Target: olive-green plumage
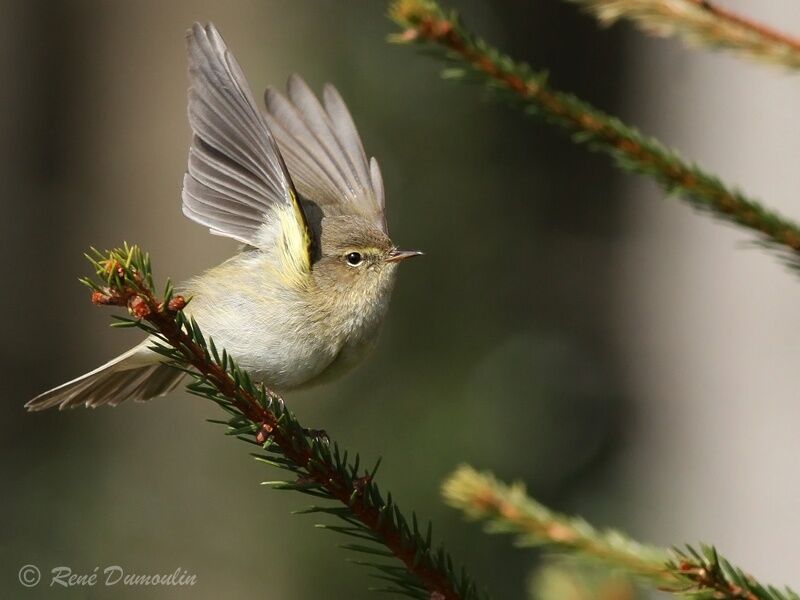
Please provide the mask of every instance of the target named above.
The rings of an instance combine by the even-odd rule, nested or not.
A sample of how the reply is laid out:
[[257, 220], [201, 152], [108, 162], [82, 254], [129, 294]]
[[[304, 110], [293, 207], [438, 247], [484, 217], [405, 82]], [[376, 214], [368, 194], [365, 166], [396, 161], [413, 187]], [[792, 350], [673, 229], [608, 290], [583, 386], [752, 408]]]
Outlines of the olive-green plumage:
[[[236, 239], [245, 245], [236, 256], [181, 285], [181, 292], [193, 296], [187, 309], [219, 347], [224, 347], [254, 378], [281, 392], [333, 378], [357, 364], [373, 346], [387, 309], [398, 262], [421, 253], [398, 250], [387, 235], [383, 183], [377, 161], [367, 158], [349, 112], [335, 88], [325, 86], [321, 103], [299, 76], [290, 77], [287, 97], [270, 88], [265, 95], [266, 113], [257, 107], [241, 69], [213, 25], [194, 25], [187, 35], [189, 62], [189, 120], [194, 134], [183, 191], [183, 213], [218, 234]], [[183, 373], [164, 364], [146, 341], [94, 371], [38, 396], [27, 404], [30, 410], [116, 404], [128, 399], [143, 400], [168, 393], [179, 384]]]

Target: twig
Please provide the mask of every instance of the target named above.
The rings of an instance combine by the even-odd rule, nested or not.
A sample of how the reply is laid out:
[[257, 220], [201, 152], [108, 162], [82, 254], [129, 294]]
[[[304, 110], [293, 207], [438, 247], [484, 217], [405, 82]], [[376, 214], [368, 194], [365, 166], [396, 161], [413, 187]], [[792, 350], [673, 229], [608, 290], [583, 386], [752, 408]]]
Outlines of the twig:
[[469, 74], [507, 100], [521, 106], [524, 111], [573, 132], [573, 140], [610, 155], [620, 168], [650, 177], [671, 193], [676, 193], [696, 208], [759, 233], [759, 241], [778, 251], [796, 267], [800, 264], [800, 226], [734, 189], [728, 188], [716, 177], [691, 164], [656, 140], [643, 136], [640, 132], [572, 95], [558, 91], [549, 86], [546, 72], [534, 73], [528, 65], [513, 61], [464, 28], [455, 13], [446, 13], [432, 0], [399, 0], [392, 5], [391, 17], [404, 28], [403, 33], [393, 36], [391, 40], [402, 43], [423, 43], [440, 50], [444, 58], [464, 66], [447, 69], [444, 74], [447, 78], [466, 79]]
[[[339, 501], [341, 507], [314, 506], [305, 513], [328, 513], [343, 520], [346, 526], [322, 526], [358, 538], [358, 543], [343, 547], [379, 556], [397, 557], [405, 568], [379, 562], [362, 562], [377, 570], [376, 576], [393, 584], [381, 589], [419, 598], [446, 600], [476, 600], [484, 597], [464, 572], [456, 575], [450, 558], [441, 546], [435, 552], [432, 546], [430, 523], [423, 533], [414, 514], [410, 524], [389, 495], [384, 501], [375, 479], [376, 468], [360, 472], [358, 454], [352, 462], [327, 435], [314, 434], [303, 428], [279, 397], [262, 386], [253, 384], [249, 377], [224, 350], [218, 350], [211, 339], [206, 339], [195, 321], [186, 317], [183, 310], [188, 301], [173, 294], [169, 283], [162, 299], [155, 296], [149, 258], [136, 247], [126, 247], [102, 254], [96, 251], [91, 258], [100, 281], [84, 280], [93, 290], [92, 301], [97, 304], [127, 307], [133, 319], [119, 319], [121, 325], [140, 327], [159, 341], [152, 347], [173, 366], [187, 372], [195, 381], [187, 387], [192, 393], [215, 401], [231, 415], [227, 423], [230, 433], [263, 449], [265, 453], [254, 455], [256, 459], [289, 471], [297, 475], [293, 481], [264, 482], [274, 488], [295, 490], [320, 498]], [[369, 544], [383, 544], [388, 552]]]
[[462, 466], [443, 483], [442, 490], [445, 501], [473, 519], [486, 521], [486, 530], [493, 533], [509, 533], [517, 536], [517, 542], [523, 546], [547, 546], [556, 550], [624, 570], [664, 591], [695, 598], [713, 600], [799, 600], [797, 594], [788, 589], [783, 591], [761, 584], [718, 555], [713, 547], [701, 546], [700, 552], [692, 548], [669, 551], [641, 544], [614, 530], [599, 531], [583, 519], [555, 513], [527, 496], [524, 486], [520, 483], [509, 486], [497, 481], [491, 473], [480, 473], [468, 466]]
[[573, 560], [548, 560], [536, 571], [529, 584], [529, 599], [534, 600], [637, 600], [642, 597], [636, 585], [622, 572], [605, 570], [578, 563]]
[[520, 544], [525, 546], [551, 544], [563, 550], [579, 553], [645, 578], [661, 587], [676, 583], [666, 564], [670, 558], [668, 553], [659, 549], [639, 544], [614, 531], [599, 532], [582, 519], [563, 516], [553, 512], [527, 496], [525, 487], [519, 483], [509, 486], [498, 481], [489, 473], [480, 473], [465, 465], [456, 470], [442, 485], [442, 493], [446, 503], [465, 512], [470, 518], [485, 520], [489, 531], [516, 534]]
[[800, 69], [800, 38], [782, 32], [707, 0], [568, 0], [574, 3], [583, 5], [605, 24], [611, 24], [624, 17], [635, 22], [646, 32], [661, 37], [679, 35], [692, 44], [727, 49], [754, 59], [793, 69]]

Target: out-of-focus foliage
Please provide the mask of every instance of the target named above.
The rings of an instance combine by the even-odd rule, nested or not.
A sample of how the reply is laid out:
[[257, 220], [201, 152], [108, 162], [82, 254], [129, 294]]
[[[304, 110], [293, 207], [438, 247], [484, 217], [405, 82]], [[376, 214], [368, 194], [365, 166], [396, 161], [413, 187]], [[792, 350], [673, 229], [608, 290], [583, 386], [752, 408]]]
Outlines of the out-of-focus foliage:
[[[379, 347], [359, 369], [337, 383], [287, 397], [302, 422], [374, 457], [383, 455], [382, 479], [404, 505], [432, 518], [457, 561], [498, 597], [522, 595], [531, 560], [497, 538], [480, 542], [436, 496], [440, 479], [461, 461], [502, 467], [500, 475], [523, 477], [538, 496], [557, 506], [619, 514], [626, 491], [606, 489], [616, 450], [633, 414], [625, 409], [626, 387], [608, 320], [613, 313], [607, 280], [615, 260], [615, 237], [622, 229], [617, 184], [601, 160], [586, 156], [547, 131], [521, 127], [517, 116], [450, 86], [433, 85], [434, 67], [384, 40], [392, 29], [384, 3], [262, 0], [141, 2], [0, 0], [0, 195], [4, 213], [0, 233], [6, 250], [0, 273], [7, 286], [2, 298], [4, 399], [0, 412], [0, 468], [9, 491], [0, 501], [5, 518], [0, 547], [2, 597], [19, 597], [18, 568], [37, 563], [45, 574], [60, 564], [81, 572], [115, 563], [138, 574], [186, 568], [199, 578], [192, 590], [147, 589], [149, 597], [317, 599], [336, 591], [338, 598], [369, 598], [361, 571], [344, 567], [335, 536], [322, 536], [289, 512], [306, 507], [294, 494], [274, 494], [252, 483], [263, 479], [263, 466], [242, 460], [242, 449], [199, 421], [217, 416], [217, 409], [181, 392], [142, 405], [28, 415], [21, 406], [34, 395], [102, 363], [142, 339], [133, 331], [108, 331], [74, 279], [85, 269], [81, 255], [90, 242], [103, 247], [134, 239], [158, 258], [156, 277], [186, 278], [227, 258], [237, 247], [186, 220], [180, 212], [180, 186], [187, 154], [185, 29], [196, 20], [215, 22], [244, 67], [255, 93], [297, 71], [318, 91], [325, 80], [336, 84], [352, 111], [369, 153], [379, 158], [386, 182], [389, 228], [396, 242], [427, 252], [416, 264], [403, 265]], [[560, 2], [532, 3], [463, 1], [457, 6], [516, 53], [557, 59], [566, 83], [614, 108], [624, 75], [621, 36], [594, 33], [594, 24]], [[141, 598], [141, 588], [113, 588], [114, 598]], [[586, 201], [586, 189], [605, 198], [603, 205]], [[19, 268], [21, 256], [36, 269]]]
[[527, 114], [538, 116], [571, 132], [574, 141], [611, 156], [618, 167], [626, 171], [652, 178], [667, 192], [684, 199], [695, 208], [755, 232], [762, 245], [775, 249], [790, 266], [796, 269], [800, 267], [800, 225], [781, 215], [759, 201], [750, 198], [712, 174], [691, 163], [656, 139], [650, 138], [611, 114], [599, 110], [576, 95], [559, 91], [548, 83], [549, 74], [546, 70], [533, 71], [530, 66], [503, 53], [462, 25], [457, 13], [444, 10], [433, 0], [396, 0], [392, 5], [391, 16], [404, 31], [391, 37], [399, 43], [418, 43], [452, 65], [443, 72], [445, 78], [476, 82]]
[[529, 593], [530, 600], [635, 600], [641, 596], [631, 582], [623, 575], [603, 569], [593, 568], [583, 564], [566, 561], [554, 561], [546, 563], [534, 573], [530, 580]]
[[[800, 600], [799, 596], [790, 588], [781, 589], [762, 583], [718, 554], [714, 547], [703, 545], [698, 550], [690, 546], [683, 550], [664, 550], [642, 544], [613, 529], [599, 530], [582, 518], [556, 513], [527, 495], [524, 485], [518, 483], [509, 486], [500, 482], [489, 473], [480, 473], [467, 466], [462, 466], [444, 482], [442, 492], [445, 500], [470, 518], [484, 521], [486, 532], [512, 534], [518, 546], [543, 547], [583, 563], [589, 563], [605, 570], [606, 574], [625, 573], [657, 589], [698, 600]], [[561, 586], [564, 579], [557, 579]]]
[[592, 12], [605, 24], [611, 24], [623, 18], [633, 20], [646, 32], [659, 36], [680, 36], [692, 45], [707, 46], [729, 50], [753, 59], [791, 69], [800, 69], [800, 40], [741, 14], [728, 10], [724, 4], [702, 0], [672, 0], [668, 2], [661, 0], [570, 0]]

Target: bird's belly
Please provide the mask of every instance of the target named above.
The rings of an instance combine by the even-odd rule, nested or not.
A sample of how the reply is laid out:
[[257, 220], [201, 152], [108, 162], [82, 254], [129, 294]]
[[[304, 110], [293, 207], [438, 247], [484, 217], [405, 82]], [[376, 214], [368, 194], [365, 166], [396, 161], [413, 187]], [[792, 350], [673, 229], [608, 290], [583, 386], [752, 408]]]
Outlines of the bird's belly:
[[244, 335], [239, 334], [227, 341], [226, 348], [234, 348], [228, 351], [243, 369], [247, 370], [255, 381], [262, 382], [269, 387], [278, 391], [288, 390], [299, 387], [320, 375], [336, 359], [337, 349], [318, 338], [292, 332], [277, 336], [272, 332], [260, 332], [252, 331]]
[[303, 387], [310, 387], [336, 379], [354, 368], [369, 354], [376, 344], [378, 331], [376, 327], [375, 331], [367, 331], [356, 339], [348, 341], [343, 345], [330, 363], [315, 376], [299, 385]]
[[193, 301], [192, 314], [207, 337], [212, 338], [217, 348], [226, 350], [239, 366], [248, 372], [253, 380], [264, 383], [269, 387], [278, 391], [288, 390], [300, 386], [319, 375], [336, 357], [340, 349], [326, 342], [324, 337], [307, 324], [297, 324], [286, 318], [265, 319], [248, 311], [230, 310], [219, 310], [226, 307]]
[[237, 289], [219, 293], [196, 294], [188, 308], [206, 334], [212, 338], [219, 349], [224, 348], [240, 367], [248, 371], [252, 378], [279, 392], [316, 384], [334, 378], [355, 366], [374, 347], [385, 308], [384, 304], [366, 317], [360, 312], [329, 314], [322, 318], [309, 318], [309, 311], [305, 303], [288, 297], [276, 298], [267, 294], [255, 295]]
[[303, 387], [309, 387], [335, 379], [354, 368], [374, 348], [378, 335], [378, 327], [368, 328], [338, 343], [326, 339], [323, 333], [307, 326], [299, 333], [296, 328], [273, 326], [269, 331], [252, 325], [248, 328], [208, 330], [216, 345], [225, 348], [241, 368], [247, 370], [253, 379], [281, 392]]

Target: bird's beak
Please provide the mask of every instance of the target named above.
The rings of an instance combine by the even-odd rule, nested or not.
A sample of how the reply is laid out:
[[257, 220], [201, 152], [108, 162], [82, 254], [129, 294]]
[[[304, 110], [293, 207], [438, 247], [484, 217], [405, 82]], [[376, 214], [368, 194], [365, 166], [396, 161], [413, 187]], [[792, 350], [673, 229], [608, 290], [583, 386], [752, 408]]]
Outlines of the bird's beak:
[[420, 251], [412, 250], [402, 250], [394, 249], [389, 253], [389, 257], [385, 260], [388, 262], [400, 262], [407, 259], [423, 255], [424, 253]]

